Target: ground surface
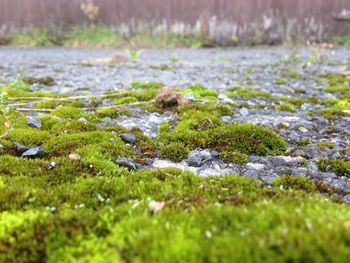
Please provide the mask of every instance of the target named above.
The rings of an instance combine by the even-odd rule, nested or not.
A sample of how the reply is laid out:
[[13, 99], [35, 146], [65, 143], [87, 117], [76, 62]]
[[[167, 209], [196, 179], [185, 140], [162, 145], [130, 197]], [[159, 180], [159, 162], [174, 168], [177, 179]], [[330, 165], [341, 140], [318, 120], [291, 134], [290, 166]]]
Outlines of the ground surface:
[[[10, 99], [8, 117], [14, 127], [6, 135], [6, 119], [2, 117], [2, 149], [0, 160], [1, 190], [0, 249], [6, 262], [18, 262], [43, 260], [58, 262], [61, 253], [67, 254], [67, 261], [97, 262], [107, 257], [114, 261], [184, 262], [231, 261], [233, 255], [235, 261], [328, 261], [346, 262], [349, 236], [349, 207], [334, 201], [350, 203], [350, 72], [350, 51], [346, 49], [274, 48], [223, 50], [145, 50], [138, 59], [125, 64], [95, 65], [83, 61], [110, 57], [120, 51], [49, 48], [22, 49], [0, 48], [0, 81], [8, 91]], [[156, 82], [176, 88], [193, 102], [187, 106], [165, 111], [153, 107], [153, 100], [160, 86]], [[53, 77], [53, 85], [22, 83], [21, 77]], [[43, 153], [33, 154], [33, 159], [23, 158], [22, 146], [35, 151], [43, 144]], [[330, 234], [336, 245], [329, 248], [321, 236]], [[16, 110], [24, 111], [35, 119], [29, 119]], [[63, 98], [67, 95], [84, 97], [78, 99]], [[175, 169], [154, 171], [160, 168], [178, 168], [184, 172]], [[237, 243], [242, 242], [243, 246], [233, 247]], [[305, 239], [305, 246], [297, 241]]]

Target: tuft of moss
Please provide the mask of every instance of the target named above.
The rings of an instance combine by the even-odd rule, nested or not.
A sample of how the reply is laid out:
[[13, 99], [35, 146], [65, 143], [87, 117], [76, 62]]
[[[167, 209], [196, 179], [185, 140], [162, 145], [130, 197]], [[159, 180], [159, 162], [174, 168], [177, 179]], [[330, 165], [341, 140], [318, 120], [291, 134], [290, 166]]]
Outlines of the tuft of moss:
[[317, 188], [316, 184], [311, 180], [308, 178], [301, 176], [292, 176], [286, 175], [284, 176], [280, 176], [274, 179], [273, 184], [273, 185], [277, 187], [281, 187], [284, 189], [298, 190], [302, 190], [310, 193], [315, 192], [316, 192]]
[[235, 97], [241, 98], [247, 100], [257, 98], [267, 99], [269, 100], [273, 98], [273, 97], [270, 93], [256, 90], [250, 87], [233, 87], [228, 90], [227, 95], [228, 96], [232, 98], [237, 98]]
[[329, 167], [331, 171], [333, 171], [336, 175], [341, 176], [345, 176], [350, 177], [350, 164], [349, 162], [342, 159], [331, 160], [329, 159], [320, 159], [317, 163], [318, 166], [320, 170], [325, 171], [326, 171]]
[[101, 118], [109, 117], [111, 118], [115, 118], [119, 116], [120, 114], [120, 113], [116, 108], [112, 107], [103, 107], [105, 108], [101, 108], [97, 110], [96, 115]]
[[162, 158], [166, 158], [176, 162], [179, 162], [187, 158], [189, 151], [183, 143], [179, 142], [174, 142], [167, 145], [166, 145], [160, 149], [160, 155]]
[[244, 154], [256, 154], [260, 155], [275, 154], [280, 154], [284, 152], [287, 146], [285, 141], [271, 129], [262, 127], [257, 125], [247, 124], [234, 124], [226, 125], [217, 117], [205, 112], [194, 112], [190, 110], [180, 115], [180, 120], [176, 127], [171, 128], [170, 125], [165, 124], [160, 127], [160, 133], [158, 140], [164, 143], [183, 143], [189, 150], [193, 150], [197, 148], [213, 148], [223, 153], [227, 156], [231, 153], [238, 152]]
[[228, 151], [224, 150], [220, 152], [220, 157], [223, 161], [238, 164], [243, 164], [248, 162], [248, 156], [239, 152], [235, 151]]
[[191, 94], [193, 95], [195, 99], [203, 99], [212, 100], [216, 100], [218, 96], [218, 92], [215, 90], [209, 89], [199, 84], [197, 84], [186, 88], [183, 92], [186, 94]]
[[287, 85], [288, 83], [288, 81], [284, 79], [279, 79], [275, 81], [275, 84], [278, 85]]
[[292, 105], [294, 104], [288, 103], [284, 103], [286, 104], [282, 104], [275, 107], [276, 110], [283, 111], [295, 112], [296, 110], [294, 106]]

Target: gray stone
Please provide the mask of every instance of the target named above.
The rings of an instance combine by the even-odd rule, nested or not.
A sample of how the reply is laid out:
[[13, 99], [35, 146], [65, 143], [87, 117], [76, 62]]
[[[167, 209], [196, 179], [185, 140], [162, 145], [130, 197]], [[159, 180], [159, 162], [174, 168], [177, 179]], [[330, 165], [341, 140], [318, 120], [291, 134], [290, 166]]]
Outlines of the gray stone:
[[317, 165], [313, 162], [310, 162], [307, 167], [307, 170], [310, 171], [318, 171], [319, 170]]
[[120, 137], [124, 142], [133, 144], [134, 143], [135, 143], [137, 139], [135, 135], [130, 133], [122, 133], [124, 134], [120, 134]]
[[317, 159], [326, 158], [328, 157], [326, 153], [321, 151], [318, 147], [319, 146], [313, 145], [308, 145], [304, 148], [304, 152], [307, 157], [311, 159]]
[[29, 150], [30, 148], [26, 146], [16, 142], [14, 142], [12, 143], [15, 148], [17, 153], [21, 155], [25, 152]]
[[82, 117], [78, 119], [78, 121], [86, 124], [89, 122], [85, 119], [87, 118]]
[[260, 171], [264, 169], [265, 167], [265, 165], [260, 163], [248, 163], [245, 165], [247, 169], [255, 170]]
[[231, 123], [232, 121], [232, 117], [230, 116], [222, 116], [221, 119], [224, 123]]
[[212, 157], [214, 158], [218, 158], [220, 154], [219, 153], [218, 151], [214, 150], [211, 152]]
[[248, 109], [244, 108], [240, 108], [242, 109], [238, 109], [240, 110], [238, 111], [240, 116], [245, 117], [246, 117], [250, 114], [249, 113]]
[[124, 167], [130, 170], [136, 170], [137, 168], [136, 164], [135, 163], [132, 159], [123, 157], [119, 157], [116, 161], [116, 163], [120, 166]]
[[32, 148], [26, 151], [22, 154], [22, 157], [33, 158], [39, 157], [44, 153], [45, 149], [43, 146], [39, 146]]
[[31, 116], [28, 120], [28, 125], [33, 128], [40, 129], [42, 128], [42, 124], [40, 119], [32, 117]]
[[187, 163], [188, 161], [189, 166], [198, 167], [200, 167], [203, 160], [203, 155], [202, 157], [201, 151], [198, 150], [194, 150], [189, 153]]
[[212, 155], [209, 149], [205, 149], [205, 150], [200, 151], [200, 155], [201, 154], [203, 159], [205, 160], [209, 160], [212, 159]]
[[261, 157], [259, 156], [251, 155], [251, 157], [250, 155], [248, 159], [249, 161], [250, 162], [255, 163], [260, 161], [261, 159]]

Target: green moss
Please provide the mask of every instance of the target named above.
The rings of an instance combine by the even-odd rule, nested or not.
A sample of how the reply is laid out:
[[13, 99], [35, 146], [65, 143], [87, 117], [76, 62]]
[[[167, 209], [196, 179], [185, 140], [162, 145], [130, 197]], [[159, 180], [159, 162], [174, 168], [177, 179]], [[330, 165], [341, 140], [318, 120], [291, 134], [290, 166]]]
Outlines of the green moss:
[[270, 100], [274, 97], [271, 94], [271, 93], [260, 91], [258, 91], [250, 87], [232, 87], [234, 88], [230, 88], [226, 94], [230, 97], [233, 98], [240, 98], [248, 100], [248, 99], [261, 98]]
[[296, 111], [295, 107], [292, 104], [288, 103], [284, 103], [286, 104], [279, 105], [275, 107], [276, 110], [283, 111], [295, 112]]
[[36, 129], [32, 128], [25, 128], [27, 129], [21, 128], [17, 128], [19, 129], [15, 129], [8, 134], [5, 139], [12, 142], [17, 142], [29, 147], [34, 147], [40, 145], [41, 145], [50, 138], [50, 134], [49, 132]]
[[131, 96], [126, 96], [126, 97], [114, 99], [113, 102], [114, 104], [119, 105], [125, 104], [134, 103], [138, 101], [135, 97]]
[[60, 105], [61, 103], [57, 101], [49, 100], [45, 100], [41, 102], [40, 102], [35, 105], [35, 109], [54, 109]]
[[238, 164], [243, 164], [248, 162], [248, 156], [239, 152], [233, 151], [227, 151], [225, 150], [220, 153], [220, 157], [223, 161]]
[[311, 140], [308, 138], [304, 138], [302, 139], [301, 139], [297, 141], [296, 140], [297, 145], [301, 147], [305, 147], [307, 145], [311, 144]]
[[61, 106], [63, 107], [59, 107], [52, 111], [51, 115], [56, 117], [68, 119], [75, 119], [84, 118], [89, 121], [97, 121], [98, 118], [95, 115], [84, 112], [82, 109], [70, 106]]
[[[41, 176], [33, 177], [22, 176], [6, 177], [4, 181], [6, 188], [0, 192], [0, 239], [1, 249], [0, 260], [4, 262], [20, 262], [61, 261], [64, 254], [66, 261], [82, 261], [101, 262], [107, 261], [178, 262], [202, 262], [209, 258], [213, 261], [230, 261], [240, 262], [251, 259], [261, 263], [267, 258], [272, 258], [280, 263], [293, 259], [310, 262], [319, 258], [326, 262], [330, 260], [342, 261], [350, 256], [347, 248], [349, 208], [345, 205], [334, 203], [319, 195], [305, 192], [309, 190], [306, 183], [302, 183], [302, 191], [291, 189], [287, 191], [276, 188], [265, 188], [261, 183], [241, 177], [231, 176], [201, 178], [190, 173], [172, 169], [138, 172], [133, 174], [126, 172], [122, 176], [110, 178], [100, 177], [82, 177], [68, 183], [67, 181], [52, 185], [52, 177]], [[159, 212], [155, 214], [150, 211], [149, 204], [150, 200], [165, 201], [165, 207]], [[278, 250], [276, 250], [276, 235], [278, 238]], [[329, 247], [329, 240], [336, 245]]]
[[345, 93], [350, 91], [350, 86], [348, 85], [336, 85], [334, 86], [328, 86], [323, 89], [324, 91], [332, 93]]
[[239, 152], [245, 154], [257, 154], [262, 155], [283, 153], [286, 149], [286, 144], [283, 139], [270, 129], [261, 127], [256, 125], [246, 124], [237, 124], [225, 125], [216, 117], [211, 114], [203, 112], [196, 112], [188, 111], [181, 114], [179, 123], [172, 131], [170, 125], [163, 125], [160, 129], [159, 141], [166, 143], [184, 143], [189, 150], [193, 150], [197, 148], [212, 148], [216, 149], [220, 152], [226, 152], [226, 154], [234, 152]]
[[342, 159], [331, 160], [329, 159], [320, 159], [317, 163], [318, 166], [320, 170], [325, 171], [328, 169], [328, 166], [332, 172], [336, 173], [336, 175], [341, 176], [345, 176], [350, 177], [350, 164], [349, 162]]
[[26, 83], [30, 85], [35, 84], [41, 84], [47, 86], [52, 86], [54, 83], [54, 79], [52, 77], [48, 76], [44, 77], [23, 77], [22, 80]]
[[288, 83], [288, 81], [284, 79], [279, 79], [275, 81], [275, 84], [278, 85], [287, 85]]
[[326, 147], [330, 149], [334, 149], [335, 147], [334, 143], [326, 141], [321, 141], [317, 143], [317, 145], [320, 149], [320, 150], [324, 151]]
[[178, 108], [179, 113], [181, 114], [185, 114], [187, 112], [196, 112], [194, 111], [201, 112], [206, 112], [218, 117], [226, 115], [231, 115], [235, 112], [233, 112], [233, 107], [229, 105], [225, 104], [211, 104], [207, 103], [209, 104], [189, 104], [183, 105]]
[[118, 117], [120, 115], [120, 111], [118, 111], [118, 109], [111, 107], [106, 107], [98, 109], [96, 113], [98, 117], [103, 118], [107, 117], [114, 118]]
[[274, 179], [273, 184], [274, 186], [284, 188], [282, 189], [302, 190], [308, 192], [316, 192], [317, 188], [315, 183], [309, 179], [305, 177], [301, 176], [281, 176]]
[[105, 153], [109, 156], [115, 158], [122, 155], [130, 155], [130, 151], [128, 147], [124, 144], [118, 136], [109, 132], [103, 131], [91, 131], [89, 132], [85, 132], [69, 134], [65, 133], [58, 136], [51, 137], [49, 140], [45, 141], [44, 146], [46, 146], [48, 153], [53, 156], [57, 156], [66, 155], [66, 156], [73, 151], [87, 147], [94, 147], [94, 150], [89, 151], [92, 154], [99, 152]]
[[193, 94], [194, 98], [197, 99], [203, 99], [212, 100], [216, 100], [218, 96], [218, 92], [215, 90], [209, 89], [199, 84], [197, 84], [187, 88], [183, 91], [186, 94]]
[[187, 158], [189, 152], [185, 145], [185, 144], [179, 142], [176, 142], [163, 146], [160, 151], [160, 155], [162, 158], [166, 158], [176, 162], [179, 162]]

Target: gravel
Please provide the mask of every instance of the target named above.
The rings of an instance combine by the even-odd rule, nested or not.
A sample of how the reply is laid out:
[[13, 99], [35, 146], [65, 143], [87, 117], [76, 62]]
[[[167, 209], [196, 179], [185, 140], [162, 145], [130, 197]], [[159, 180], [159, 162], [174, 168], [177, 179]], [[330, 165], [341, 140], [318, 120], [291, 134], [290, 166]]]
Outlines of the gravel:
[[[315, 113], [326, 108], [320, 101], [327, 99], [335, 99], [336, 95], [321, 91], [326, 84], [319, 82], [319, 74], [325, 72], [339, 72], [343, 68], [348, 68], [350, 61], [350, 49], [319, 49], [321, 59], [319, 63], [309, 63], [309, 58], [315, 54], [308, 48], [289, 49], [285, 48], [263, 48], [226, 50], [216, 49], [190, 50], [181, 49], [171, 50], [146, 50], [139, 59], [139, 63], [134, 62], [123, 65], [103, 65], [84, 67], [79, 62], [86, 59], [109, 57], [121, 51], [102, 49], [96, 50], [53, 48], [40, 48], [26, 49], [6, 47], [0, 47], [1, 66], [0, 75], [0, 83], [15, 79], [22, 71], [34, 77], [51, 76], [55, 79], [53, 86], [33, 85], [36, 89], [73, 95], [100, 94], [131, 86], [133, 81], [148, 82], [153, 81], [160, 82], [172, 87], [184, 88], [196, 83], [218, 91], [220, 102], [229, 104], [234, 103], [237, 107], [233, 114], [220, 117], [225, 124], [237, 122], [257, 124], [273, 128], [288, 142], [288, 150], [284, 156], [249, 156], [249, 163], [241, 165], [224, 163], [220, 159], [219, 153], [211, 149], [199, 149], [190, 153], [187, 159], [179, 163], [174, 163], [168, 160], [153, 159], [148, 161], [147, 168], [174, 167], [196, 173], [202, 176], [232, 174], [238, 174], [270, 183], [278, 176], [285, 175], [307, 176], [339, 191], [338, 195], [343, 197], [346, 202], [350, 203], [350, 196], [347, 192], [350, 188], [350, 177], [339, 178], [333, 172], [321, 172], [317, 166], [317, 161], [322, 158], [350, 158], [349, 124], [350, 118], [345, 116], [331, 121]], [[133, 116], [121, 116], [117, 118], [107, 118], [97, 125], [101, 128], [108, 126], [120, 125], [128, 129], [137, 127], [147, 136], [154, 139], [158, 134], [158, 128], [162, 123], [176, 121], [176, 114], [151, 112], [135, 107], [130, 107]], [[258, 96], [248, 99], [237, 97], [228, 97], [225, 93], [228, 89], [237, 86], [244, 87], [249, 86], [257, 91], [272, 94], [273, 100]], [[278, 111], [274, 108], [285, 103], [278, 97], [303, 99], [317, 98], [318, 103], [303, 102], [294, 112]], [[17, 143], [13, 144], [18, 153], [28, 157], [37, 157], [45, 150], [40, 146], [31, 149]], [[141, 167], [131, 159], [120, 157], [116, 163], [133, 171]], [[281, 77], [283, 73], [295, 68], [306, 78]], [[135, 144], [136, 138], [131, 134], [125, 133], [120, 136], [125, 143]], [[41, 129], [41, 124], [39, 118], [31, 117], [28, 121], [29, 126]], [[285, 56], [290, 58], [297, 53], [305, 65], [293, 60], [284, 61]], [[330, 142], [334, 145], [334, 149], [318, 147], [321, 141]], [[277, 85], [276, 81], [282, 78], [286, 79], [289, 85]], [[171, 62], [170, 58], [175, 55], [179, 58], [179, 62]], [[300, 140], [309, 141], [309, 145], [301, 145]], [[161, 68], [162, 63], [168, 65], [168, 69]], [[86, 119], [78, 120], [87, 123]]]

